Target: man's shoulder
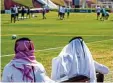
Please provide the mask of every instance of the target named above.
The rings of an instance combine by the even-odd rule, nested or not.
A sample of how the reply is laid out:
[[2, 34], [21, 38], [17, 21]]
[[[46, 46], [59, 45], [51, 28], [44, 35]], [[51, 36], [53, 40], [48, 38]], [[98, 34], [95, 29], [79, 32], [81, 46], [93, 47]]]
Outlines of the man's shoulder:
[[44, 66], [39, 62], [37, 62], [37, 67], [43, 68]]
[[10, 71], [12, 69], [12, 65], [10, 61], [9, 63], [5, 65], [4, 69], [6, 69]]
[[35, 65], [36, 70], [40, 71], [41, 72], [45, 72], [45, 69], [43, 65], [39, 62], [38, 61], [36, 67]]

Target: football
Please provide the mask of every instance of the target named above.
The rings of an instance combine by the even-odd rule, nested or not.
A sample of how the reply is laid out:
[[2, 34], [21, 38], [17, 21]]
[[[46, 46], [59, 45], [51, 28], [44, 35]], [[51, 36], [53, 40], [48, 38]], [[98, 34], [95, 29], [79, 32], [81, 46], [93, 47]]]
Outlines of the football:
[[12, 39], [16, 39], [17, 37], [17, 35], [12, 35]]

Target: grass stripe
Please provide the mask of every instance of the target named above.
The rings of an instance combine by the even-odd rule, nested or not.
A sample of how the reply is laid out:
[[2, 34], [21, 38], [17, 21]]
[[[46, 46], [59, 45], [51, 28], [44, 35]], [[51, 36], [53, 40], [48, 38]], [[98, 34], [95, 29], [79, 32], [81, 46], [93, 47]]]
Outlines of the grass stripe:
[[[63, 46], [62, 47], [50, 48], [41, 50], [37, 50], [34, 52], [44, 51], [55, 50], [56, 49], [63, 48]], [[88, 44], [100, 42], [111, 40], [113, 40], [113, 39], [108, 39], [106, 40], [97, 41], [86, 43], [87, 44]], [[1, 57], [11, 56], [15, 54], [9, 54], [7, 55], [0, 56]]]
[[[42, 36], [46, 35], [51, 36], [76, 36], [74, 34], [72, 35], [67, 35], [63, 34], [65, 35], [61, 34], [15, 34], [18, 36], [26, 35], [27, 36]], [[79, 35], [82, 36], [113, 36], [113, 35]], [[0, 36], [12, 36], [14, 34], [3, 34]]]

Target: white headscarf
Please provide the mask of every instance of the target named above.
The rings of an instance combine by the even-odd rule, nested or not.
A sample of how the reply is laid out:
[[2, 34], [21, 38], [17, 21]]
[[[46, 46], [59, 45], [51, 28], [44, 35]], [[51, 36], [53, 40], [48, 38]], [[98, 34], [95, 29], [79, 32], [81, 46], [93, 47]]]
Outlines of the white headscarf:
[[67, 79], [78, 75], [82, 75], [86, 76], [90, 78], [90, 82], [95, 82], [96, 80], [96, 75], [95, 71], [94, 62], [91, 54], [88, 48], [82, 39], [78, 38], [77, 38], [73, 40], [63, 48], [61, 52], [58, 57], [54, 58], [53, 57], [52, 64], [52, 72], [51, 76], [53, 80], [59, 80], [64, 77], [66, 78], [64, 79]]

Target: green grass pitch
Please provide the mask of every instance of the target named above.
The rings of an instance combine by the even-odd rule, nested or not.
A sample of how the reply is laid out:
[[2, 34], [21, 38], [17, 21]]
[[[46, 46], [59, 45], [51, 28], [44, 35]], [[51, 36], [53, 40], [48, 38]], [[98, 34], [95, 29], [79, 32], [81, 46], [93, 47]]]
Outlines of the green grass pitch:
[[[37, 14], [36, 13], [37, 17], [23, 20], [18, 21], [15, 23], [10, 23], [10, 15], [4, 14], [1, 15], [1, 26], [2, 24], [1, 31], [1, 67], [2, 71], [4, 67], [14, 56], [14, 55], [9, 56], [5, 56], [5, 55], [9, 55], [14, 53], [14, 46], [15, 40], [12, 40], [11, 38], [13, 34], [17, 34], [17, 38], [26, 37], [30, 38], [34, 42], [35, 46], [35, 48], [37, 51], [35, 54], [37, 61], [41, 62], [44, 66], [46, 70], [48, 75], [50, 76], [51, 72], [51, 62], [52, 58], [56, 57], [60, 53], [61, 49], [65, 46], [72, 37], [78, 36], [82, 36], [84, 40], [87, 44], [95, 60], [109, 67], [110, 71], [110, 73], [109, 74], [105, 76], [105, 81], [112, 81], [113, 83], [113, 14], [110, 14], [110, 16], [109, 20], [102, 21], [96, 20], [96, 14], [94, 13], [71, 13], [69, 18], [65, 17], [65, 19], [63, 20], [59, 20], [57, 16], [57, 12], [51, 12], [46, 14], [47, 19], [45, 20], [42, 19], [42, 15], [41, 14]], [[57, 48], [55, 49], [50, 49], [51, 48]], [[49, 49], [50, 50], [43, 50], [45, 49]]]

